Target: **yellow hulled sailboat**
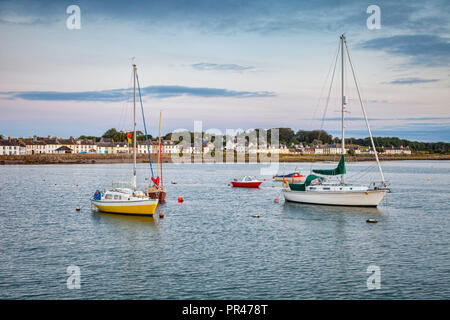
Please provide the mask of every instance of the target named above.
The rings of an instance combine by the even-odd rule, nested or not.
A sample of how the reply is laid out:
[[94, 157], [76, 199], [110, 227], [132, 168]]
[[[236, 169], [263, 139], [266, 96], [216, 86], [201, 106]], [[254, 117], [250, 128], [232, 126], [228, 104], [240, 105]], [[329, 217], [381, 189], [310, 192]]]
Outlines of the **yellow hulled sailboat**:
[[134, 98], [133, 109], [134, 123], [133, 146], [133, 156], [134, 160], [133, 173], [133, 179], [132, 183], [117, 182], [113, 182], [111, 190], [101, 192], [97, 190], [90, 201], [99, 211], [107, 213], [130, 215], [153, 216], [158, 204], [158, 199], [151, 199], [146, 192], [136, 189], [136, 156], [137, 152], [136, 133], [136, 86], [137, 72], [136, 65], [133, 63], [134, 91]]

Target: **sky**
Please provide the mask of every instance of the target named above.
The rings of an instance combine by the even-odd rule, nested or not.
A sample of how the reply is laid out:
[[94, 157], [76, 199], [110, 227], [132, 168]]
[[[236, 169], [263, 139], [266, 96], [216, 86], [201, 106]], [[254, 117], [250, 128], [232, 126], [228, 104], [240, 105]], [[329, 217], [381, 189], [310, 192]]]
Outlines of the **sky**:
[[[0, 135], [13, 137], [38, 135], [62, 136], [101, 135], [108, 129], [130, 130], [132, 123], [132, 62], [137, 65], [147, 127], [152, 135], [157, 135], [159, 115], [162, 111], [162, 133], [180, 129], [194, 130], [194, 121], [202, 121], [202, 130], [214, 130], [289, 127], [295, 130], [323, 129], [340, 137], [340, 67], [338, 63], [331, 89], [330, 84], [341, 33], [345, 34], [371, 127], [374, 136], [396, 136], [410, 140], [450, 142], [450, 67], [449, 1], [379, 1], [343, 0], [339, 1], [191, 0], [110, 1], [102, 0], [76, 1], [0, 1]], [[347, 137], [368, 137], [350, 68], [345, 69], [345, 89], [349, 101], [345, 124]], [[366, 10], [372, 4], [380, 8], [380, 29], [368, 29], [367, 20], [373, 13]], [[65, 12], [71, 4], [80, 7], [80, 29], [67, 28], [73, 11]], [[138, 104], [138, 129], [142, 129], [142, 115]]]

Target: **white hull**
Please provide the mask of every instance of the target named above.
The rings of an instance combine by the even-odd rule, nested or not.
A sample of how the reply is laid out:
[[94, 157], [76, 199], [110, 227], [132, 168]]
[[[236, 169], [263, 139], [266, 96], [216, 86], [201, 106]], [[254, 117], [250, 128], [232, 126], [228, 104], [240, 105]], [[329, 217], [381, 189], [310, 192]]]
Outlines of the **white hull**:
[[286, 201], [290, 201], [294, 202], [325, 205], [348, 206], [360, 206], [375, 207], [381, 202], [388, 190], [370, 190], [361, 192], [357, 191], [332, 192], [326, 191], [319, 192], [315, 191], [294, 191], [283, 189], [282, 191]]

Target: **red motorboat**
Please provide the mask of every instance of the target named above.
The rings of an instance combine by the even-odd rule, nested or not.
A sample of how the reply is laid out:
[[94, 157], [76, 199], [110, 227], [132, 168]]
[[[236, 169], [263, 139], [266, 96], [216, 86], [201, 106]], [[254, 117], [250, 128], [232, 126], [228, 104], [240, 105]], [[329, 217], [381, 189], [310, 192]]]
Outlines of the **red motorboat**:
[[262, 182], [250, 176], [246, 176], [241, 180], [233, 179], [232, 183], [233, 187], [248, 188], [259, 188]]

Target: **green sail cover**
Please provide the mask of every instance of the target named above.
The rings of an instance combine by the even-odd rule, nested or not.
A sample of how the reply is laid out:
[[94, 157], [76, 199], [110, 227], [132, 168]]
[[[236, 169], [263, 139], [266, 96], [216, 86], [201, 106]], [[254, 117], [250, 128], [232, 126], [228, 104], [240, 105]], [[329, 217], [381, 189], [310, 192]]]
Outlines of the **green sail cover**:
[[341, 158], [339, 162], [337, 167], [334, 169], [329, 170], [323, 169], [318, 169], [312, 171], [315, 173], [325, 175], [338, 175], [345, 174], [346, 172], [344, 155], [341, 155]]
[[312, 174], [311, 174], [309, 175], [308, 175], [305, 181], [306, 182], [302, 184], [296, 183], [290, 183], [289, 186], [292, 191], [306, 191], [306, 187], [310, 185], [312, 181], [320, 177]]

